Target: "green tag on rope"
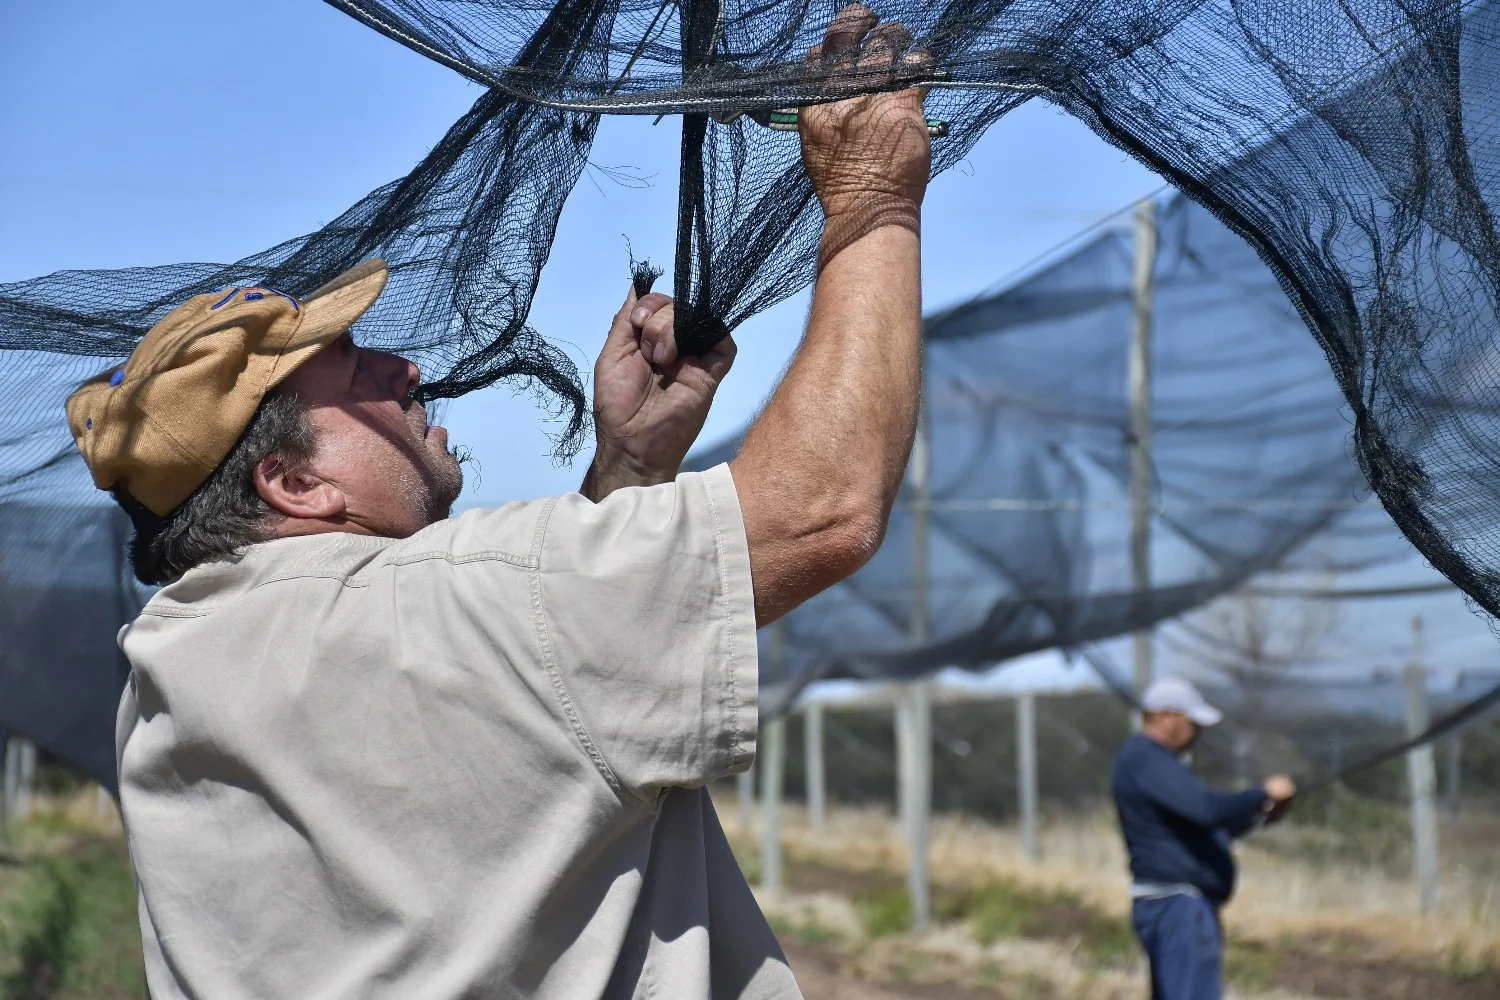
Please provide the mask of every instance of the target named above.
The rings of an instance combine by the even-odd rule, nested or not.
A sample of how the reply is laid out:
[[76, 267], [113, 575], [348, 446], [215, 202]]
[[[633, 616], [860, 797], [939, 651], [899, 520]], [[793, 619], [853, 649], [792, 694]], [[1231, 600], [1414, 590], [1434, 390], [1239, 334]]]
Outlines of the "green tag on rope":
[[[798, 130], [799, 109], [779, 109], [768, 112], [751, 112], [749, 117], [771, 130], [784, 131], [794, 131]], [[949, 124], [945, 121], [927, 118], [926, 122], [930, 138], [941, 138], [949, 134]]]

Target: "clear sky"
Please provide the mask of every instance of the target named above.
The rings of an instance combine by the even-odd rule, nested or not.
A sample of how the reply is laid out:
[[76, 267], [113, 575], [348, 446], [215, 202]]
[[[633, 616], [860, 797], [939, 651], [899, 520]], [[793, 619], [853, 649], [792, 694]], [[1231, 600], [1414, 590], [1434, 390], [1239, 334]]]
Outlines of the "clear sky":
[[[479, 95], [479, 87], [372, 31], [318, 0], [51, 0], [0, 6], [0, 282], [67, 269], [233, 260], [319, 226], [378, 185], [405, 174]], [[1160, 186], [1159, 179], [1069, 117], [1039, 102], [1020, 110], [988, 133], [966, 163], [935, 181], [925, 210], [925, 295], [930, 308], [972, 295], [1074, 232]], [[647, 186], [622, 186], [600, 168], [587, 173], [569, 200], [530, 318], [539, 331], [565, 344], [586, 372], [627, 288], [626, 235], [637, 253], [670, 266], [675, 218], [678, 135], [675, 119], [606, 117], [590, 159], [602, 168], [625, 168]], [[471, 475], [464, 505], [538, 496], [576, 487], [587, 453], [571, 469], [554, 466], [542, 416], [530, 399], [499, 387], [456, 401], [445, 414], [454, 441], [472, 446], [481, 474]], [[705, 432], [705, 443], [732, 432], [752, 415], [795, 347], [807, 301], [805, 293], [744, 325], [736, 334], [742, 352]]]

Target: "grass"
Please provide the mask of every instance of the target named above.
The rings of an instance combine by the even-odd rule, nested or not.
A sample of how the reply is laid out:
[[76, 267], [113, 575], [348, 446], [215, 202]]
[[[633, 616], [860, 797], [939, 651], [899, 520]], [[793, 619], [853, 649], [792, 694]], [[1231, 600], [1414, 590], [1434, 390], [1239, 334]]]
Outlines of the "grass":
[[1223, 977], [1229, 984], [1247, 992], [1260, 992], [1269, 988], [1277, 968], [1277, 957], [1275, 951], [1258, 943], [1241, 941], [1231, 938], [1226, 942], [1223, 957]]
[[1445, 955], [1442, 964], [1443, 972], [1451, 978], [1460, 982], [1476, 979], [1492, 971], [1492, 966], [1488, 958], [1473, 954], [1455, 943]]
[[907, 889], [885, 886], [875, 886], [857, 891], [852, 900], [855, 912], [866, 935], [875, 938], [902, 933], [910, 930], [910, 897]]
[[[1299, 940], [1311, 930], [1377, 941], [1383, 951], [1440, 962], [1455, 942], [1494, 965], [1500, 964], [1500, 851], [1500, 817], [1473, 811], [1454, 821], [1444, 817], [1440, 837], [1444, 870], [1442, 895], [1437, 913], [1420, 914], [1408, 863], [1381, 864], [1404, 850], [1410, 834], [1402, 811], [1347, 793], [1326, 827], [1317, 808], [1310, 808], [1291, 824], [1255, 834], [1242, 844], [1239, 889], [1225, 916], [1230, 935], [1274, 942], [1285, 934]], [[935, 881], [952, 885], [975, 885], [1004, 880], [1046, 892], [1069, 891], [1097, 912], [1126, 919], [1128, 873], [1117, 824], [1106, 810], [1077, 814], [1054, 813], [1048, 820], [1041, 861], [1026, 859], [1015, 830], [963, 816], [937, 815], [933, 820], [931, 869]], [[837, 866], [902, 875], [906, 854], [889, 813], [883, 809], [841, 807], [830, 812], [827, 826], [819, 832], [808, 829], [799, 810], [789, 808], [782, 825], [791, 854]]]
[[99, 824], [80, 821], [66, 811], [47, 811], [28, 822], [12, 825], [8, 839], [24, 860], [18, 865], [0, 868], [0, 1000], [144, 1000], [147, 996], [142, 963], [134, 885], [124, 845], [117, 832], [100, 831]]
[[836, 928], [826, 925], [810, 908], [794, 914], [772, 913], [767, 915], [769, 924], [779, 939], [791, 940], [806, 946], [816, 948], [842, 944], [845, 936]]
[[[993, 878], [978, 885], [964, 888], [938, 887], [934, 890], [933, 915], [940, 922], [966, 924], [973, 939], [982, 946], [1013, 938], [1067, 941], [1073, 943], [1076, 953], [1094, 967], [1123, 967], [1134, 961], [1139, 951], [1128, 920], [1101, 912], [1068, 890], [1031, 888], [1009, 879]], [[877, 883], [859, 890], [851, 901], [865, 935], [876, 939], [910, 931], [910, 898], [906, 888]]]
[[[840, 954], [861, 956], [860, 976], [886, 982], [900, 981], [909, 971], [895, 956], [922, 950], [946, 965], [941, 976], [1017, 998], [1032, 988], [1021, 981], [1035, 974], [1051, 985], [1037, 996], [1095, 998], [1133, 996], [1145, 968], [1129, 922], [1128, 875], [1116, 821], [1106, 810], [1049, 816], [1041, 860], [1026, 858], [1015, 830], [962, 815], [936, 815], [932, 827], [933, 932], [910, 935], [905, 849], [891, 813], [879, 807], [835, 807], [821, 830], [810, 829], [799, 807], [791, 805], [782, 818], [789, 911], [817, 899], [824, 925], [838, 927]], [[1437, 912], [1421, 914], [1409, 869], [1409, 831], [1404, 810], [1337, 788], [1320, 802], [1314, 796], [1291, 824], [1258, 833], [1242, 846], [1240, 889], [1225, 915], [1224, 975], [1238, 996], [1307, 995], [1322, 989], [1344, 998], [1400, 995], [1403, 983], [1430, 1000], [1494, 996], [1500, 965], [1500, 816], [1476, 808], [1442, 820], [1443, 892]], [[736, 828], [736, 848], [756, 842], [754, 823]]]
[[1066, 890], [1032, 888], [1007, 879], [995, 879], [962, 893], [956, 904], [949, 904], [950, 912], [971, 924], [975, 940], [986, 945], [1007, 937], [1047, 938], [1073, 940], [1094, 966], [1102, 967], [1120, 966], [1134, 960], [1138, 950], [1133, 931], [1125, 919], [1100, 912], [1074, 893]]

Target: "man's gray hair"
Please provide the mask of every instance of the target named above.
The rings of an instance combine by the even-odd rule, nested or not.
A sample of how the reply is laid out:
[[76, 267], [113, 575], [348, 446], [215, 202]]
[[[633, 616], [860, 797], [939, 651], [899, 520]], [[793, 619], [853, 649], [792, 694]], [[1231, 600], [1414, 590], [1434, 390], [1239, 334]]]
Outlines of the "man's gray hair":
[[136, 530], [130, 544], [130, 560], [137, 578], [150, 585], [174, 581], [196, 565], [229, 557], [243, 547], [268, 539], [277, 513], [258, 494], [253, 479], [254, 468], [267, 456], [279, 452], [284, 462], [296, 466], [312, 457], [316, 437], [304, 403], [296, 395], [273, 390], [264, 397], [242, 437], [215, 470], [190, 497], [164, 517], [154, 514], [119, 486], [112, 491], [115, 498], [130, 516]]

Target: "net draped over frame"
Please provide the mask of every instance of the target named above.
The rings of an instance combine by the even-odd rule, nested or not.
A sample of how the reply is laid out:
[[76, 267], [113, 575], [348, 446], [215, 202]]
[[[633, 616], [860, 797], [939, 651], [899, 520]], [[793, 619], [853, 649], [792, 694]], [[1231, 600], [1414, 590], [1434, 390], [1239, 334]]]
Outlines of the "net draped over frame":
[[[365, 344], [410, 353], [435, 377], [420, 389], [424, 399], [451, 397], [508, 377], [525, 381], [569, 416], [558, 447], [566, 455], [579, 446], [587, 408], [576, 370], [525, 319], [566, 196], [582, 170], [600, 113], [683, 115], [676, 281], [680, 344], [696, 350], [813, 279], [819, 213], [792, 137], [756, 123], [758, 112], [919, 83], [929, 85], [928, 116], [949, 122], [949, 136], [934, 142], [934, 170], [956, 164], [988, 125], [1031, 96], [1053, 101], [1159, 172], [1255, 250], [1321, 348], [1348, 411], [1353, 457], [1381, 504], [1427, 559], [1492, 616], [1500, 613], [1500, 481], [1494, 476], [1495, 324], [1500, 246], [1491, 209], [1497, 193], [1496, 9], [1492, 2], [1357, 0], [1339, 5], [1278, 0], [1024, 0], [879, 3], [880, 17], [906, 24], [931, 62], [881, 74], [803, 58], [840, 5], [832, 2], [563, 2], [549, 7], [494, 0], [328, 0], [336, 7], [490, 88], [410, 174], [373, 192], [324, 228], [238, 262], [57, 274], [0, 286], [0, 505], [68, 504], [88, 486], [77, 484], [60, 403], [71, 385], [121, 359], [170, 306], [194, 293], [246, 282], [302, 293], [362, 259], [382, 255], [393, 264], [391, 287], [357, 331]], [[971, 402], [935, 373], [931, 392], [935, 426]], [[1117, 619], [1147, 620], [1191, 601], [1153, 591], [1154, 611], [1131, 597]], [[1083, 620], [1061, 605], [1023, 629], [1065, 635]], [[1078, 571], [1063, 557], [1049, 578], [1021, 582], [1050, 600]], [[1255, 528], [1244, 545], [1292, 549], [1287, 531]], [[1065, 477], [1047, 486], [1071, 490], [1063, 465], [1025, 473]], [[986, 559], [984, 538], [965, 538], [969, 558]], [[1004, 441], [985, 453], [1004, 468]], [[966, 517], [948, 511], [956, 539]], [[1218, 470], [1236, 476], [1251, 457]]]
[[[1138, 594], [1132, 584], [1131, 434], [1127, 368], [1133, 305], [1131, 234], [1108, 230], [1024, 282], [927, 318], [924, 332], [929, 499], [924, 503], [908, 476], [881, 550], [863, 570], [787, 615], [782, 663], [763, 650], [763, 704], [782, 708], [812, 679], [911, 679], [950, 665], [975, 670], [1046, 648], [1073, 650], [1177, 617], [1234, 590], [1265, 570], [1312, 572], [1334, 579], [1400, 561], [1410, 553], [1348, 457], [1349, 417], [1321, 353], [1275, 279], [1247, 245], [1201, 207], [1177, 197], [1161, 212], [1154, 278], [1151, 589]], [[732, 458], [738, 436], [689, 460], [696, 469]], [[925, 548], [916, 539], [923, 511], [927, 516]], [[927, 639], [913, 641], [916, 614]]]

